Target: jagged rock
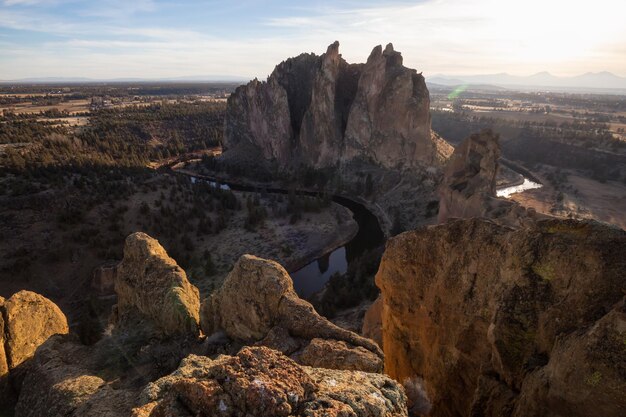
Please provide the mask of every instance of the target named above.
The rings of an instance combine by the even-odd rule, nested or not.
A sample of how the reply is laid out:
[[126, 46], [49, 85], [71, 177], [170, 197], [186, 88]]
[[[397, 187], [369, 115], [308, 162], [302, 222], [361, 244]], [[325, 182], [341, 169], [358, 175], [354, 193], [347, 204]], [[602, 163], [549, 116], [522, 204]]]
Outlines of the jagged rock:
[[455, 149], [446, 166], [443, 180], [439, 187], [439, 194], [440, 200], [438, 218], [440, 224], [451, 218], [467, 218], [482, 217], [494, 219], [501, 223], [511, 225], [518, 224], [528, 217], [526, 211], [515, 202], [496, 198], [496, 178], [499, 166], [498, 161], [500, 155], [499, 136], [490, 130], [484, 130], [477, 134], [472, 134]]
[[496, 196], [496, 178], [500, 153], [498, 142], [498, 135], [489, 130], [485, 130], [479, 134], [472, 134], [456, 148], [447, 164], [444, 173], [444, 179], [440, 187], [440, 201], [438, 217], [438, 222], [442, 223], [449, 218], [460, 218], [485, 217], [488, 206], [488, 201]]
[[383, 300], [382, 320], [386, 373], [400, 381], [417, 376], [423, 378], [423, 385], [432, 403], [432, 416], [480, 415], [485, 416], [622, 416], [626, 407], [626, 357], [623, 353], [626, 323], [623, 301], [626, 264], [626, 232], [597, 223], [562, 220], [541, 220], [525, 228], [513, 229], [484, 219], [450, 221], [445, 224], [404, 233], [389, 240], [376, 278]]
[[429, 94], [424, 77], [414, 70], [404, 67], [401, 54], [393, 49], [391, 42], [384, 50], [380, 45], [374, 48], [362, 70], [355, 99], [352, 104], [346, 130], [346, 159], [351, 159], [356, 157], [371, 158], [381, 165], [387, 167], [410, 166], [420, 162], [426, 165], [436, 164], [436, 148], [431, 136], [430, 124]]
[[150, 321], [163, 335], [186, 335], [194, 337], [199, 335], [199, 309], [200, 305], [198, 289], [189, 282], [183, 269], [178, 266], [157, 241], [144, 233], [138, 232], [128, 236], [125, 243], [124, 258], [117, 268], [115, 279], [115, 290], [118, 296], [118, 302], [113, 320], [119, 327], [125, 324], [136, 323], [137, 319]]
[[229, 111], [225, 126], [226, 147], [240, 153], [254, 152], [258, 149], [263, 157], [269, 161], [286, 161], [290, 156], [290, 139], [292, 135], [292, 130], [286, 90], [274, 79], [270, 79], [266, 84], [255, 79], [245, 86], [240, 86], [229, 98], [227, 104]]
[[66, 317], [58, 307], [53, 302], [42, 296], [33, 292], [23, 290], [13, 295], [1, 306], [4, 324], [4, 347], [9, 369], [14, 369], [28, 359], [32, 357], [38, 347], [52, 335], [69, 333], [69, 329]]
[[134, 410], [133, 416], [157, 417], [162, 416], [174, 417], [203, 415], [218, 416], [358, 416], [379, 417], [406, 416], [406, 399], [400, 386], [385, 376], [360, 372], [342, 371], [302, 367], [280, 353], [265, 347], [245, 347], [235, 356], [221, 356], [215, 360], [203, 357], [191, 355], [184, 360], [176, 372], [148, 385], [141, 397], [143, 405]]
[[441, 140], [431, 135], [428, 91], [422, 75], [402, 65], [402, 57], [389, 43], [383, 52], [382, 46], [375, 47], [366, 64], [348, 64], [339, 53], [339, 42], [329, 45], [325, 54], [319, 57], [313, 54], [304, 54], [287, 60], [277, 66], [266, 82], [260, 83], [256, 80], [236, 90], [228, 101], [224, 142], [225, 158], [233, 154], [259, 154], [283, 171], [303, 165], [315, 168], [335, 167], [349, 164], [354, 160], [371, 162], [378, 166], [390, 169], [407, 168], [440, 164], [439, 151]]
[[377, 355], [362, 347], [358, 346], [352, 346], [342, 341], [314, 338], [303, 349], [294, 355], [294, 359], [299, 363], [310, 366], [342, 370], [358, 370], [366, 372], [381, 372], [382, 368], [382, 360]]
[[341, 57], [339, 53], [339, 42], [334, 42], [320, 58], [320, 64], [312, 84], [311, 93], [311, 101], [304, 115], [301, 126], [299, 140], [301, 147], [300, 155], [304, 163], [310, 166], [323, 167], [336, 165], [337, 161], [337, 151], [343, 147], [343, 137], [346, 127], [351, 104], [356, 93], [360, 66], [347, 64]]
[[[375, 343], [352, 332], [340, 328], [317, 314], [311, 305], [297, 296], [293, 288], [292, 280], [282, 266], [275, 262], [248, 255], [242, 255], [220, 288], [202, 303], [201, 324], [205, 334], [209, 335], [222, 329], [231, 339], [250, 344], [265, 340], [277, 326], [282, 331], [286, 331], [293, 340], [288, 344], [289, 351], [293, 350], [293, 342], [298, 339], [305, 344], [316, 338], [345, 342], [354, 347], [363, 347], [373, 363], [367, 367], [382, 370], [382, 352]], [[331, 367], [338, 366], [333, 357], [319, 359], [317, 366]], [[341, 350], [347, 355], [359, 355], [352, 362], [360, 363], [360, 357], [364, 354], [362, 350], [349, 350]], [[271, 345], [276, 347], [281, 344], [273, 341]]]

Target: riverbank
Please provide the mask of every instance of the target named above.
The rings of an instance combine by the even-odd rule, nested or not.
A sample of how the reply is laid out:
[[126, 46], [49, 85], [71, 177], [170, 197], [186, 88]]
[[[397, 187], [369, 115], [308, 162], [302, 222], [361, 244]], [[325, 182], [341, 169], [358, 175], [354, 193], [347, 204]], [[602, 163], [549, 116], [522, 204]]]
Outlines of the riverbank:
[[[346, 244], [358, 233], [358, 226], [350, 210], [336, 203], [331, 203], [330, 207], [324, 209], [317, 213], [305, 213], [297, 223], [292, 224], [287, 217], [266, 218], [263, 225], [252, 231], [241, 227], [245, 220], [245, 214], [237, 214], [229, 221], [229, 225], [217, 235], [208, 237], [202, 243], [204, 248], [210, 252], [217, 272], [206, 282], [193, 282], [205, 293], [209, 293], [221, 283], [239, 257], [244, 254], [250, 254], [278, 262], [290, 272], [297, 270], [329, 252]], [[235, 191], [236, 196], [247, 194]]]
[[[264, 221], [263, 226], [252, 231], [239, 227], [228, 227], [219, 234], [219, 242], [206, 249], [213, 254], [216, 267], [219, 271], [209, 283], [197, 283], [202, 292], [209, 292], [225, 278], [231, 266], [242, 254], [247, 253], [277, 261], [291, 273], [295, 272], [352, 241], [359, 232], [359, 226], [352, 211], [340, 203], [332, 202], [330, 206], [319, 211], [304, 213], [299, 221], [293, 222], [287, 217], [270, 217]], [[219, 178], [198, 174], [194, 171], [181, 168], [182, 164], [176, 164], [170, 168], [172, 173], [217, 184], [230, 190], [242, 200], [261, 196], [260, 202], [269, 213], [277, 198], [282, 199], [286, 191], [282, 189], [272, 189], [276, 184], [253, 184], [236, 181], [223, 177]], [[245, 218], [238, 219], [238, 214], [228, 223], [236, 225], [245, 222]]]

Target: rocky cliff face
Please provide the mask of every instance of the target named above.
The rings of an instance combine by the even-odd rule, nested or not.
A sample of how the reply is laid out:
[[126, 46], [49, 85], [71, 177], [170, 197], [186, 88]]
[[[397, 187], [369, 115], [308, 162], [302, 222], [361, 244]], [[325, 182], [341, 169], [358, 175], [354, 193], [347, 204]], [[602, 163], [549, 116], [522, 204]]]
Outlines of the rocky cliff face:
[[339, 53], [339, 42], [329, 45], [326, 53], [319, 57], [312, 54], [303, 54], [279, 64], [266, 82], [253, 81], [237, 90], [228, 100], [224, 146], [227, 154], [257, 152], [283, 170], [303, 165], [316, 168], [333, 167], [348, 164], [354, 160], [366, 161], [385, 168], [397, 169], [438, 164], [438, 142], [434, 139], [430, 129], [429, 95], [423, 76], [414, 70], [404, 67], [401, 55], [389, 44], [384, 50], [378, 45], [372, 52], [366, 64], [348, 64]]
[[511, 225], [518, 225], [524, 222], [533, 213], [528, 213], [517, 203], [496, 197], [496, 177], [499, 169], [498, 160], [500, 156], [499, 136], [490, 130], [485, 130], [479, 133], [471, 135], [466, 139], [455, 149], [446, 165], [442, 182], [439, 186], [439, 205], [438, 222], [442, 223], [451, 218], [469, 218], [480, 217], [494, 219], [501, 223]]
[[411, 166], [419, 161], [427, 165], [436, 164], [436, 145], [431, 136], [430, 124], [429, 95], [423, 76], [403, 66], [403, 60], [401, 54], [393, 49], [392, 44], [388, 44], [384, 50], [379, 46], [375, 47], [364, 66], [360, 77], [356, 95], [349, 116], [346, 131], [346, 146], [345, 159], [359, 158], [372, 159], [378, 164], [386, 167]]
[[626, 268], [626, 232], [599, 224], [560, 220], [544, 220], [520, 229], [512, 229], [487, 220], [474, 219], [451, 221], [445, 224], [403, 233], [388, 242], [376, 279], [382, 293], [382, 331], [386, 372], [398, 381], [420, 381], [432, 404], [432, 416], [622, 416], [626, 407], [626, 356], [623, 351], [626, 332], [626, 310], [624, 304], [624, 272]]

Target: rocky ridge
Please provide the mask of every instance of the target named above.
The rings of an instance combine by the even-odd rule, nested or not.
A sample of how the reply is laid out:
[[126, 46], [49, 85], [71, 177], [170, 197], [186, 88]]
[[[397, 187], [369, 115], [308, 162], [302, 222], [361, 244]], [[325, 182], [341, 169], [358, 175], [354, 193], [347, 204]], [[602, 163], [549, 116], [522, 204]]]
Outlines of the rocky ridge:
[[357, 415], [376, 417], [383, 416], [396, 417], [407, 416], [405, 393], [397, 383], [383, 375], [350, 372], [300, 366], [277, 351], [262, 347], [245, 347], [234, 356], [221, 356], [214, 360], [206, 357], [192, 355], [183, 360], [179, 368], [175, 372], [148, 385], [141, 396], [144, 404], [133, 411], [134, 417], [186, 416], [242, 416], [246, 415], [269, 416], [339, 416]]
[[241, 343], [266, 345], [293, 357], [298, 363], [324, 368], [381, 372], [383, 363], [383, 354], [379, 347], [370, 340], [335, 325], [319, 315], [309, 303], [299, 298], [294, 291], [292, 280], [282, 266], [275, 262], [244, 254], [238, 261], [220, 289], [210, 296], [203, 304], [201, 315], [201, 326], [207, 336], [222, 330], [228, 337]]
[[[273, 262], [250, 256], [243, 256], [220, 290], [203, 303], [201, 316], [198, 293], [183, 272], [156, 241], [143, 233], [134, 233], [126, 239], [124, 258], [113, 273], [118, 302], [112, 313], [110, 329], [92, 346], [83, 345], [74, 334], [54, 334], [49, 317], [57, 318], [66, 326], [55, 333], [68, 333], [65, 318], [54, 304], [46, 300], [44, 308], [38, 306], [43, 297], [33, 294], [15, 296], [5, 303], [20, 305], [20, 299], [35, 300], [29, 314], [41, 324], [48, 324], [46, 334], [34, 334], [28, 345], [31, 357], [23, 362], [19, 376], [10, 380], [17, 396], [15, 417], [56, 416], [146, 416], [192, 416], [201, 415], [249, 416], [303, 415], [407, 416], [406, 399], [401, 385], [380, 374], [384, 355], [373, 342], [335, 326], [317, 314], [311, 306], [296, 296], [289, 277], [281, 266]], [[22, 313], [10, 315], [9, 324], [25, 318]], [[200, 333], [199, 320], [208, 337]], [[150, 307], [150, 300], [160, 308]]]
[[364, 161], [388, 169], [393, 169], [438, 166], [450, 148], [432, 133], [430, 128], [429, 95], [423, 76], [412, 69], [404, 67], [402, 56], [389, 44], [383, 49], [380, 45], [374, 48], [365, 64], [348, 64], [339, 53], [339, 42], [334, 42], [323, 55], [305, 54], [287, 60], [277, 66], [266, 82], [255, 80], [237, 89], [228, 100], [224, 141], [225, 155], [261, 154], [266, 161], [282, 170], [288, 170], [302, 166], [321, 168], [344, 166], [353, 161]]

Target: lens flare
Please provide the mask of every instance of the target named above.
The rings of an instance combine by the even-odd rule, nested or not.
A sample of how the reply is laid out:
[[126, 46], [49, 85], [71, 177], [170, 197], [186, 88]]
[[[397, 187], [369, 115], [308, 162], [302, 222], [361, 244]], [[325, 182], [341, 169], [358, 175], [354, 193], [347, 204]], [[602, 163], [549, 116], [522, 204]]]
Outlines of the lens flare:
[[448, 95], [448, 99], [451, 100], [455, 99], [463, 92], [467, 89], [467, 84], [464, 84], [457, 87]]

